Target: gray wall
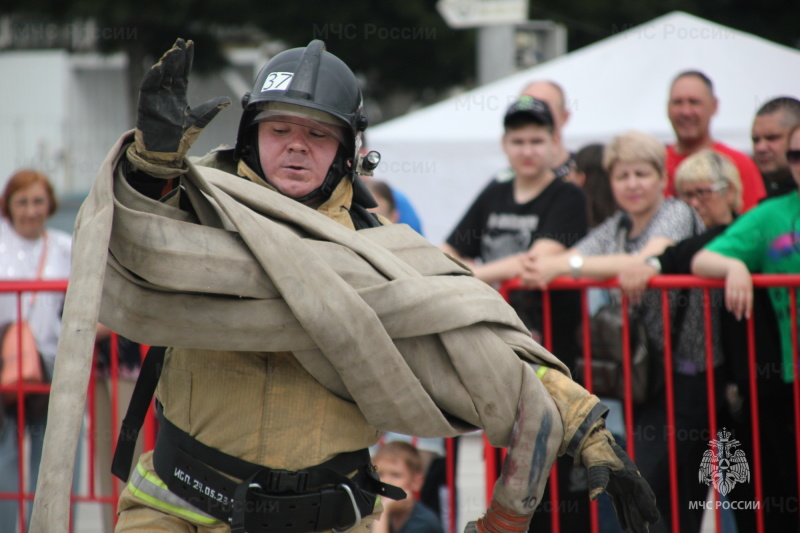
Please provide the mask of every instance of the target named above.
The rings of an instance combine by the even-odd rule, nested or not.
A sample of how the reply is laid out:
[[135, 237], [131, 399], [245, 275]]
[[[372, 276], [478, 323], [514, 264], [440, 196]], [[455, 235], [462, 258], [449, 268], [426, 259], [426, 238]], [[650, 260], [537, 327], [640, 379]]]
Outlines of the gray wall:
[[[80, 203], [91, 187], [98, 169], [112, 144], [126, 131], [133, 128], [136, 119], [128, 116], [125, 76], [126, 57], [121, 54], [106, 56], [95, 54], [68, 54], [65, 50], [0, 52], [0, 180], [0, 192], [12, 173], [20, 168], [29, 167], [42, 171], [51, 179], [61, 202], [61, 210], [50, 222], [53, 227], [70, 230]], [[230, 96], [232, 105], [220, 113], [205, 130], [190, 151], [190, 155], [200, 155], [221, 145], [234, 145], [241, 110], [241, 97], [250, 87], [257, 71], [266, 59], [257, 49], [233, 50], [229, 55], [235, 66], [210, 76], [191, 75], [188, 98], [191, 106], [218, 96]]]

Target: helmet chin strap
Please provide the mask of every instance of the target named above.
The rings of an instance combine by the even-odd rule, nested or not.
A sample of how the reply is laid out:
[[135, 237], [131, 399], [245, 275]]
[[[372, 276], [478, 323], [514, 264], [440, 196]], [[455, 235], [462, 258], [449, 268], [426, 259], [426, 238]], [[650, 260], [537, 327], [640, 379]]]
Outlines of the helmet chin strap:
[[347, 159], [346, 150], [341, 144], [325, 178], [320, 186], [301, 198], [295, 198], [296, 201], [308, 205], [313, 204], [320, 205], [329, 199], [332, 194], [347, 173]]

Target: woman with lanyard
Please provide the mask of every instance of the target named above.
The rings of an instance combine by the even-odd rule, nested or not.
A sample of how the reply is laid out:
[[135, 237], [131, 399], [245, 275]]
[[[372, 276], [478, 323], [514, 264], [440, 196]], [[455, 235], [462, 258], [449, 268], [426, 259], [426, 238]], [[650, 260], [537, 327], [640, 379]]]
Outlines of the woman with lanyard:
[[[71, 237], [63, 232], [45, 228], [45, 222], [56, 210], [57, 204], [52, 185], [46, 176], [38, 171], [24, 169], [13, 174], [7, 182], [0, 204], [2, 215], [0, 222], [0, 280], [64, 279], [69, 278], [70, 268]], [[44, 435], [49, 395], [33, 394], [26, 397], [23, 422], [19, 421], [16, 401], [0, 406], [0, 492], [18, 492], [21, 461], [18, 431], [26, 427], [30, 438], [30, 451], [27, 481], [27, 493], [35, 492]], [[64, 292], [40, 292], [36, 293], [0, 293], [0, 324], [3, 328], [22, 319], [29, 324], [42, 360], [42, 371], [47, 382], [52, 375], [59, 336], [61, 329], [61, 315], [64, 299]], [[17, 521], [18, 501], [5, 499], [0, 501], [0, 524], [13, 526]], [[22, 317], [18, 317], [18, 298], [21, 298]]]

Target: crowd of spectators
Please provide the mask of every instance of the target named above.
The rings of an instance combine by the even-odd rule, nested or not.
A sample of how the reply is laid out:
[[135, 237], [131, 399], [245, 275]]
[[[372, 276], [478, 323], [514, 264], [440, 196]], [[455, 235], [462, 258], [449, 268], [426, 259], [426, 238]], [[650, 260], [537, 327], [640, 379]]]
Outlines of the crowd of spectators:
[[[543, 292], [556, 277], [618, 279], [620, 290], [588, 290], [590, 316], [605, 302], [626, 296], [632, 315], [642, 319], [650, 346], [658, 354], [669, 336], [674, 367], [651, 375], [647, 400], [635, 406], [633, 436], [617, 425], [614, 437], [636, 450], [637, 465], [656, 493], [662, 518], [652, 531], [672, 531], [672, 499], [677, 494], [680, 532], [700, 532], [702, 511], [691, 511], [688, 502], [705, 500], [709, 487], [697, 481], [697, 469], [710, 440], [708, 383], [713, 383], [718, 417], [753, 456], [751, 406], [746, 319], [754, 318], [756, 362], [764, 497], [797, 501], [797, 456], [780, 450], [795, 439], [792, 383], [794, 379], [790, 292], [785, 288], [753, 289], [751, 273], [799, 273], [797, 221], [800, 217], [800, 101], [790, 96], [776, 96], [757, 109], [752, 124], [752, 157], [713, 139], [710, 125], [718, 106], [713, 83], [703, 72], [690, 70], [676, 74], [670, 87], [667, 111], [676, 139], [667, 146], [647, 133], [629, 130], [605, 144], [591, 143], [570, 152], [563, 134], [570, 115], [564, 89], [552, 80], [537, 80], [525, 86], [503, 116], [502, 146], [509, 165], [491, 178], [464, 214], [453, 214], [457, 221], [441, 248], [472, 268], [476, 277], [498, 288], [517, 279], [525, 290], [510, 291], [510, 302], [534, 337], [573, 369], [583, 350], [578, 332], [582, 322], [581, 290], [549, 292], [550, 326], [546, 326]], [[66, 278], [69, 273], [70, 236], [44, 228], [57, 203], [47, 177], [25, 169], [12, 176], [4, 192], [0, 225], [0, 274], [4, 278]], [[417, 522], [439, 532], [442, 518], [438, 510], [444, 449], [441, 439], [430, 439], [430, 451], [391, 434], [373, 457], [379, 473], [418, 497], [431, 471], [436, 490], [428, 508], [416, 498], [389, 504], [374, 531], [412, 531]], [[34, 394], [28, 399], [24, 424], [17, 424], [15, 405], [0, 408], [0, 491], [16, 491], [19, 474], [18, 426], [30, 432], [29, 492], [35, 490], [48, 398]], [[35, 298], [23, 294], [23, 312], [31, 323], [47, 376], [52, 374], [63, 297], [42, 293]], [[711, 291], [711, 341], [707, 343], [702, 290], [669, 290], [671, 332], [664, 330], [660, 291], [647, 288], [654, 275], [691, 274], [725, 280], [725, 290]], [[589, 524], [585, 475], [566, 461], [559, 462], [560, 499], [579, 502], [560, 519], [562, 531], [582, 530]], [[407, 223], [422, 234], [420, 218], [400, 191], [378, 178], [365, 180], [378, 205], [373, 211], [391, 223]], [[787, 531], [797, 527], [797, 517], [780, 506], [763, 506], [767, 531]], [[755, 510], [736, 510], [735, 521], [725, 521], [724, 531], [755, 531]], [[676, 435], [677, 456], [688, 461], [678, 467], [677, 491], [671, 491], [667, 442]], [[664, 372], [669, 372], [675, 392], [674, 427], [667, 418]], [[17, 521], [17, 502], [1, 501], [0, 522], [7, 524]], [[11, 297], [3, 297], [0, 308], [4, 322], [14, 321], [18, 307]], [[544, 510], [536, 515], [531, 527], [549, 531], [550, 519]], [[136, 377], [140, 352], [136, 344], [127, 369]], [[706, 344], [712, 346], [713, 380], [708, 379]], [[601, 532], [614, 533], [613, 521], [601, 520]], [[619, 417], [620, 398], [606, 398]], [[745, 487], [742, 498], [755, 499], [753, 486]], [[109, 347], [104, 358], [107, 372]]]
[[[753, 158], [712, 138], [710, 126], [719, 104], [712, 80], [701, 71], [689, 70], [677, 74], [670, 85], [667, 113], [675, 134], [675, 142], [666, 145], [644, 132], [628, 131], [606, 145], [591, 143], [573, 153], [566, 150], [562, 128], [569, 117], [564, 89], [552, 80], [537, 80], [524, 87], [521, 98], [507, 109], [503, 145], [511, 167], [494, 175], [441, 247], [472, 266], [477, 277], [496, 286], [517, 279], [526, 290], [511, 291], [510, 300], [536, 339], [543, 341], [542, 322], [529, 318], [541, 308], [541, 292], [557, 276], [618, 280], [621, 290], [588, 289], [590, 315], [606, 302], [627, 295], [631, 316], [641, 318], [657, 364], [648, 379], [648, 400], [634, 406], [634, 435], [626, 435], [618, 424], [614, 436], [636, 450], [637, 464], [657, 495], [662, 518], [652, 531], [672, 531], [672, 507], [677, 503], [680, 532], [700, 531], [703, 512], [690, 502], [704, 501], [710, 488], [697, 480], [697, 471], [711, 440], [708, 383], [713, 382], [718, 432], [725, 425], [753, 458], [746, 319], [755, 313], [755, 342], [761, 441], [770, 441], [761, 454], [765, 499], [796, 501], [797, 464], [776, 451], [777, 443], [794, 442], [792, 400], [792, 345], [788, 290], [783, 289], [753, 290], [749, 273], [798, 273], [789, 256], [796, 256], [797, 185], [800, 181], [800, 101], [788, 96], [773, 97], [756, 111], [752, 126]], [[674, 392], [674, 426], [667, 418], [663, 349], [665, 341], [660, 291], [646, 288], [656, 274], [694, 274], [727, 279], [726, 289], [710, 291], [713, 380], [708, 380], [703, 293], [698, 289], [669, 290], [672, 358], [671, 381]], [[574, 325], [564, 322], [570, 311], [555, 304], [551, 310], [551, 349], [571, 367], [581, 352], [567, 344], [565, 333], [574, 333]], [[798, 525], [784, 505], [764, 506], [767, 530], [787, 530]], [[755, 510], [723, 513], [723, 531], [755, 531]], [[550, 135], [525, 141], [510, 123], [525, 108], [532, 132], [547, 125]], [[677, 491], [671, 493], [668, 442], [674, 436], [678, 458], [690, 460], [677, 466]], [[560, 473], [560, 500], [568, 501], [574, 488], [580, 485], [580, 475]], [[579, 506], [561, 520], [562, 528], [581, 527], [586, 509]], [[539, 104], [550, 107], [551, 121], [536, 120]], [[604, 520], [601, 506], [601, 530], [612, 532], [612, 521]], [[623, 408], [619, 398], [605, 398], [615, 411]], [[753, 501], [753, 487], [746, 487], [738, 494]], [[568, 192], [576, 199], [567, 205], [562, 199]], [[550, 291], [554, 301], [566, 291]], [[551, 194], [553, 190], [564, 191], [557, 201]], [[544, 176], [532, 180], [530, 168]], [[797, 147], [790, 144], [796, 131]]]

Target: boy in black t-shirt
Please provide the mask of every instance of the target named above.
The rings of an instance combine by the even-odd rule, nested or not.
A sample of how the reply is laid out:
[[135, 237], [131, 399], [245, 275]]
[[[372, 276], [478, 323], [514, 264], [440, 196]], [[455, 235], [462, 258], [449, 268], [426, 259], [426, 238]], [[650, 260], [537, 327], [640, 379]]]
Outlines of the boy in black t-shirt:
[[[497, 286], [520, 275], [522, 268], [521, 257], [530, 250], [546, 253], [556, 253], [566, 250], [583, 237], [588, 229], [586, 202], [582, 189], [555, 176], [551, 169], [558, 147], [552, 114], [546, 102], [523, 95], [509, 107], [505, 115], [502, 145], [511, 169], [489, 183], [477, 197], [441, 248], [470, 266], [479, 279]], [[582, 352], [576, 335], [581, 317], [580, 292], [558, 290], [550, 292], [551, 342], [544, 338], [542, 292], [529, 290], [510, 292], [510, 303], [531, 332], [534, 339], [555, 354], [571, 369]], [[563, 531], [584, 530], [589, 528], [585, 470], [572, 470], [571, 461], [559, 460], [559, 500], [567, 506], [559, 515]], [[549, 531], [550, 505], [542, 505], [536, 513], [531, 524], [531, 531]], [[549, 488], [544, 495], [544, 501], [549, 503]]]
[[[510, 106], [505, 115], [502, 145], [510, 166], [508, 178], [492, 180], [478, 196], [441, 248], [469, 265], [478, 278], [496, 286], [521, 274], [521, 257], [530, 250], [556, 252], [566, 250], [586, 234], [588, 226], [584, 193], [579, 187], [557, 178], [550, 168], [557, 149], [553, 118], [548, 104], [527, 96], [522, 96]], [[553, 336], [551, 350], [570, 367], [579, 352], [575, 333], [580, 317], [579, 294], [572, 292], [555, 291], [552, 295]], [[531, 291], [513, 291], [511, 302], [538, 342], [544, 344], [540, 293]]]

